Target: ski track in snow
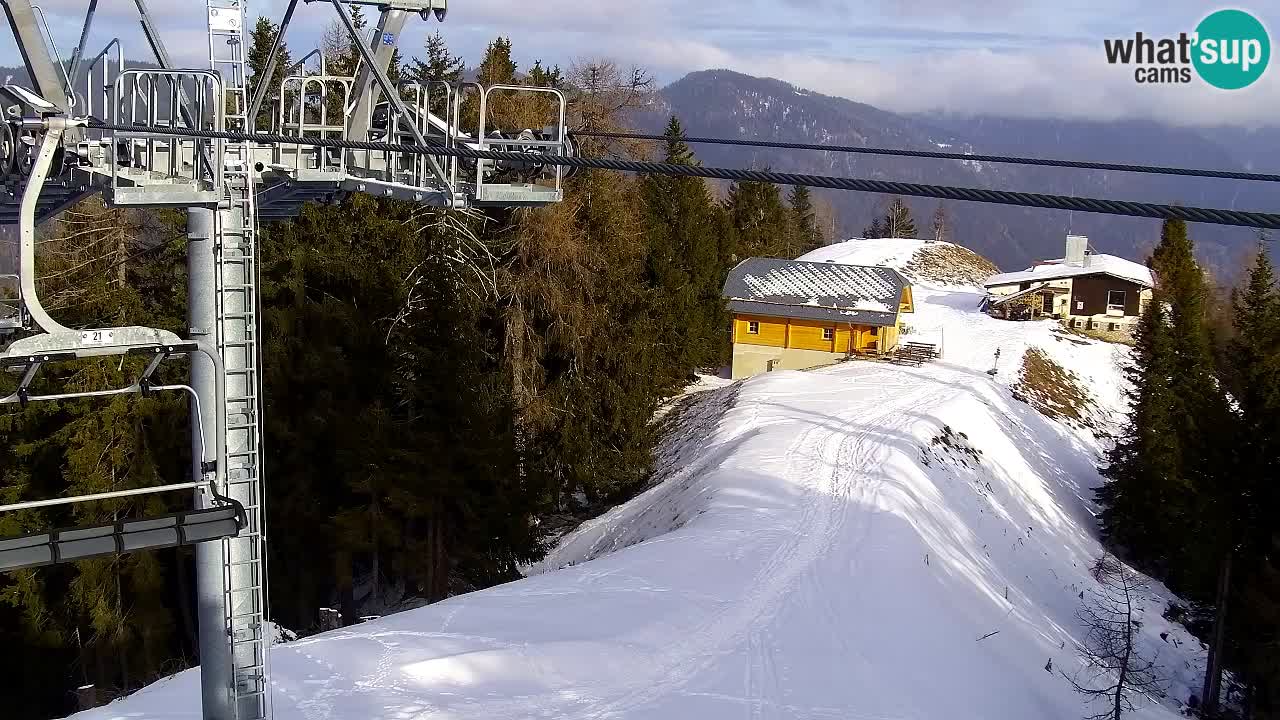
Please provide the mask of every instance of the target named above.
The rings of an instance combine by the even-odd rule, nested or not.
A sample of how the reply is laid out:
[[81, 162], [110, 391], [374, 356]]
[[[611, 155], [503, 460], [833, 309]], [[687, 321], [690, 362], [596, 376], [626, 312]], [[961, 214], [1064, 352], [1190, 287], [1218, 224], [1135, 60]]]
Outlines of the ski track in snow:
[[[779, 372], [702, 394], [698, 436], [679, 439], [669, 456], [679, 463], [661, 483], [562, 538], [558, 547], [523, 580], [275, 647], [272, 652], [274, 713], [279, 720], [494, 720], [516, 718], [648, 719], [653, 718], [873, 720], [1072, 718], [1090, 714], [1062, 678], [1043, 671], [1046, 654], [1062, 669], [1074, 668], [1076, 592], [1090, 588], [1086, 564], [1097, 552], [1085, 489], [1096, 482], [1097, 439], [1039, 416], [1009, 396], [1024, 348], [1038, 346], [1084, 377], [1104, 408], [1117, 409], [1121, 391], [1111, 346], [1063, 341], [1044, 323], [1006, 323], [978, 315], [973, 289], [917, 285], [914, 336], [943, 341], [946, 358], [916, 369], [861, 361], [805, 372]], [[146, 687], [128, 699], [74, 716], [79, 720], [193, 720], [199, 715], [198, 669]], [[1144, 619], [1143, 640], [1175, 669], [1175, 696], [1196, 680], [1202, 658], [1187, 633], [1158, 619], [1166, 593], [1160, 589]], [[900, 239], [822, 249], [823, 259], [860, 263], [909, 261], [912, 248]], [[976, 463], [921, 459], [945, 423], [963, 433], [983, 453]], [[1175, 718], [1170, 703], [1143, 705], [1134, 718]], [[1163, 628], [1184, 645], [1181, 650], [1154, 639]], [[1002, 354], [996, 376], [986, 375], [997, 347]]]

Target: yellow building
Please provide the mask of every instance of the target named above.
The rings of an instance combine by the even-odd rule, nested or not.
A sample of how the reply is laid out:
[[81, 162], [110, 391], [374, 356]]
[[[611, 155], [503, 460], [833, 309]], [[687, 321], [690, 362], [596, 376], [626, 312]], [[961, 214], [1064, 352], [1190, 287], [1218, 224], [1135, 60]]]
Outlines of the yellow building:
[[732, 338], [733, 346], [732, 377], [736, 379], [776, 369], [801, 369], [830, 364], [854, 354], [878, 355], [891, 352], [897, 347], [901, 314], [913, 312], [910, 283], [893, 268], [784, 260], [769, 258], [748, 258], [730, 271], [723, 292], [733, 316]]

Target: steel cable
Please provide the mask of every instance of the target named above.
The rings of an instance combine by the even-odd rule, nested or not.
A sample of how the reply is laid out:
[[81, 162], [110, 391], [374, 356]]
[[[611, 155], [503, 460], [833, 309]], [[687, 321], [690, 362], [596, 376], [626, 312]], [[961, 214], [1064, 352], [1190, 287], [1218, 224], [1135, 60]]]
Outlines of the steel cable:
[[932, 198], [1159, 219], [1176, 219], [1193, 222], [1280, 230], [1280, 213], [1271, 213], [1010, 191], [756, 170], [724, 168], [607, 158], [586, 158], [546, 154], [473, 149], [464, 147], [420, 146], [371, 141], [297, 137], [288, 135], [103, 124], [94, 124], [90, 128], [127, 133], [156, 134], [274, 144], [290, 144], [314, 147], [394, 152], [521, 163], [739, 181], [751, 181], [851, 191]]
[[[1280, 182], [1280, 174], [1126, 164], [961, 153], [808, 143], [703, 137], [682, 137], [682, 141], [688, 143], [821, 151], [843, 153], [969, 161], [1125, 172], [1268, 182]], [[653, 141], [667, 141], [666, 135], [593, 131], [575, 131], [570, 134], [575, 136]]]

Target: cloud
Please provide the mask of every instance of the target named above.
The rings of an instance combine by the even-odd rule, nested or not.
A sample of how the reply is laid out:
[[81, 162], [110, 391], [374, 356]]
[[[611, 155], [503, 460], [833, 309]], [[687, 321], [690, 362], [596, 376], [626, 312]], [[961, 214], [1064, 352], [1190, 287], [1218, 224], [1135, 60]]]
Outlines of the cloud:
[[1175, 125], [1204, 126], [1224, 124], [1250, 126], [1273, 124], [1280, 115], [1280, 71], [1272, 70], [1250, 88], [1232, 92], [1216, 90], [1194, 78], [1192, 84], [1150, 85], [1136, 83], [1131, 68], [1107, 65], [1100, 47], [1065, 46], [1037, 52], [995, 52], [985, 49], [947, 51], [874, 62], [817, 58], [791, 53], [762, 58], [736, 57], [736, 69], [753, 74], [772, 73], [775, 77], [828, 94], [846, 97], [899, 113], [942, 111], [955, 113], [1107, 120], [1130, 118], [1156, 119]]

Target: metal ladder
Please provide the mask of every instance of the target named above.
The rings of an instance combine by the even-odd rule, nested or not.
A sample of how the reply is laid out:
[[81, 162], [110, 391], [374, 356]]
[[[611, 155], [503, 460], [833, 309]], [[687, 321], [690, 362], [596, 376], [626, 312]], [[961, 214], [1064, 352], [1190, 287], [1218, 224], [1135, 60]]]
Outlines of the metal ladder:
[[[266, 567], [261, 468], [260, 375], [257, 220], [251, 143], [228, 141], [223, 150], [225, 196], [215, 215], [217, 319], [216, 343], [225, 367], [227, 449], [226, 494], [244, 505], [248, 523], [237, 537], [223, 539], [224, 585], [227, 628], [231, 639], [236, 720], [264, 720], [271, 716], [267, 664], [271, 635], [266, 616]], [[236, 0], [206, 0], [209, 16], [210, 67], [224, 78], [226, 130], [248, 132], [248, 104], [244, 3]]]

